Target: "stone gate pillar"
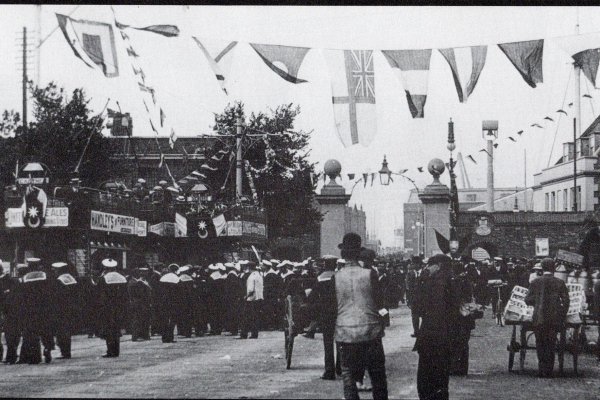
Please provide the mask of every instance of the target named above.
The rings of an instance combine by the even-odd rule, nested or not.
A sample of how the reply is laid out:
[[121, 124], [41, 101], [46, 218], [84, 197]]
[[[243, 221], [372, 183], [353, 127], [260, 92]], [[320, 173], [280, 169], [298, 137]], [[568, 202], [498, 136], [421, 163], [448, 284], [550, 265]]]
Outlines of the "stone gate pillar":
[[445, 170], [445, 166], [443, 161], [437, 158], [431, 160], [428, 165], [428, 170], [435, 180], [423, 190], [419, 195], [419, 199], [423, 203], [424, 217], [424, 257], [430, 257], [435, 254], [443, 252], [438, 247], [435, 231], [436, 230], [448, 239], [450, 238], [450, 215], [449, 211], [450, 197], [450, 189], [439, 181], [439, 177]]
[[346, 232], [345, 221], [345, 212], [346, 206], [351, 196], [346, 194], [344, 187], [335, 182], [335, 178], [341, 174], [341, 164], [336, 160], [328, 160], [324, 166], [324, 172], [330, 179], [329, 183], [324, 185], [320, 193], [315, 196], [320, 206], [320, 210], [323, 215], [323, 219], [320, 228], [320, 255], [332, 255], [340, 257], [340, 251], [337, 247]]

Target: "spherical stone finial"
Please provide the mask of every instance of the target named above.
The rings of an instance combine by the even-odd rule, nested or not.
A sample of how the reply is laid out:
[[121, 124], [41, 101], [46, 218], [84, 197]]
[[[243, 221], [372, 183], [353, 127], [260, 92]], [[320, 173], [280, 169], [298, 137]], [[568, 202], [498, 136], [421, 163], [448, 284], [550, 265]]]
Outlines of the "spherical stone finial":
[[331, 182], [332, 180], [335, 184], [335, 179], [337, 176], [341, 176], [341, 172], [342, 168], [340, 162], [334, 159], [327, 160], [324, 166], [324, 172], [330, 179]]
[[433, 176], [435, 181], [437, 181], [437, 180], [441, 174], [445, 171], [445, 165], [443, 161], [437, 158], [435, 158], [430, 161], [428, 165], [428, 169], [429, 173]]

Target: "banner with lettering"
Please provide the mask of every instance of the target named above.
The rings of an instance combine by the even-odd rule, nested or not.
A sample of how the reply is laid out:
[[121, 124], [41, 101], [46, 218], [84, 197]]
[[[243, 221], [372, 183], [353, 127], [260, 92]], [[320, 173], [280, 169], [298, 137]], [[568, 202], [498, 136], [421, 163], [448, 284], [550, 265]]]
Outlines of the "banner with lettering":
[[136, 218], [131, 216], [127, 216], [92, 210], [91, 209], [90, 229], [95, 230], [127, 234], [131, 234], [133, 235], [137, 234], [136, 225]]

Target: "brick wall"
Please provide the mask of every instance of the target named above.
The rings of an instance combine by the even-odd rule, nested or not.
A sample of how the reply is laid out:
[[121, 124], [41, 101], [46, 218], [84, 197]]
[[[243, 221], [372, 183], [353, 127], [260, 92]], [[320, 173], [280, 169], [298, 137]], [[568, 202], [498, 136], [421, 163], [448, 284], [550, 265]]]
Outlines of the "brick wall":
[[[458, 234], [459, 238], [469, 237], [469, 247], [464, 254], [471, 255], [470, 250], [475, 247], [482, 247], [489, 251], [491, 256], [498, 255], [508, 257], [535, 257], [535, 238], [548, 238], [550, 256], [554, 257], [559, 249], [579, 252], [582, 243], [589, 231], [600, 224], [597, 216], [591, 212], [522, 212], [518, 213], [508, 212], [497, 212], [493, 213], [479, 212], [464, 212], [459, 215], [458, 226]], [[487, 235], [477, 235], [478, 220], [482, 217], [487, 217], [491, 233]]]

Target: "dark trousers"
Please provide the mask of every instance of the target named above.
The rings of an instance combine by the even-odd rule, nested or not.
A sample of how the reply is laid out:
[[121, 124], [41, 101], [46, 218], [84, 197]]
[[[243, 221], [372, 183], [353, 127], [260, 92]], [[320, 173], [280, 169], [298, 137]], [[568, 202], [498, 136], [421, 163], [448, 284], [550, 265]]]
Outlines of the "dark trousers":
[[176, 325], [174, 316], [168, 314], [162, 322], [161, 335], [162, 333], [162, 343], [170, 343], [174, 341], [174, 330]]
[[353, 399], [359, 399], [358, 391], [356, 385], [356, 377], [360, 368], [364, 366], [370, 375], [373, 389], [373, 400], [388, 398], [387, 380], [385, 366], [385, 356], [381, 338], [370, 341], [355, 343], [339, 343], [341, 359], [341, 365], [344, 390], [344, 397], [346, 400]]
[[423, 345], [419, 351], [419, 358], [417, 376], [417, 388], [420, 400], [447, 400], [449, 396], [448, 388], [451, 353], [450, 349], [437, 346], [427, 346]]
[[206, 307], [200, 301], [194, 305], [194, 327], [195, 335], [198, 336], [204, 335], [207, 331], [207, 316], [206, 318], [207, 312]]
[[413, 332], [415, 335], [418, 334], [419, 329], [420, 325], [420, 317], [418, 313], [412, 309], [411, 310], [411, 321], [412, 319]]
[[453, 339], [452, 356], [450, 370], [452, 375], [468, 375], [469, 355], [469, 343], [471, 331], [470, 327], [462, 325], [459, 325], [456, 330], [455, 335]]
[[120, 332], [111, 332], [105, 336], [105, 338], [107, 349], [107, 355], [113, 357], [118, 357], [120, 354]]
[[59, 348], [62, 356], [65, 357], [70, 358], [71, 356], [71, 336], [70, 332], [64, 331], [62, 331], [57, 333], [56, 337], [56, 341]]
[[541, 326], [535, 328], [534, 332], [536, 340], [536, 347], [538, 359], [539, 371], [540, 376], [549, 377], [547, 376], [552, 376], [554, 365], [557, 334], [559, 330], [558, 328], [551, 326]]
[[244, 308], [243, 307], [244, 313], [242, 319], [240, 337], [248, 337], [248, 332], [254, 338], [258, 337], [259, 326], [260, 306], [261, 300], [257, 301], [245, 301]]
[[[332, 329], [328, 327], [327, 328], [323, 327], [323, 334], [324, 356], [324, 364], [325, 370], [324, 375], [332, 377], [335, 377], [336, 373], [336, 362], [334, 352], [334, 331], [335, 327]], [[340, 363], [339, 351], [338, 353], [337, 362]], [[337, 348], [337, 344], [335, 347]]]
[[6, 363], [16, 363], [18, 355], [17, 352], [18, 347], [21, 340], [21, 335], [17, 332], [5, 332], [5, 338], [7, 347], [6, 358]]

